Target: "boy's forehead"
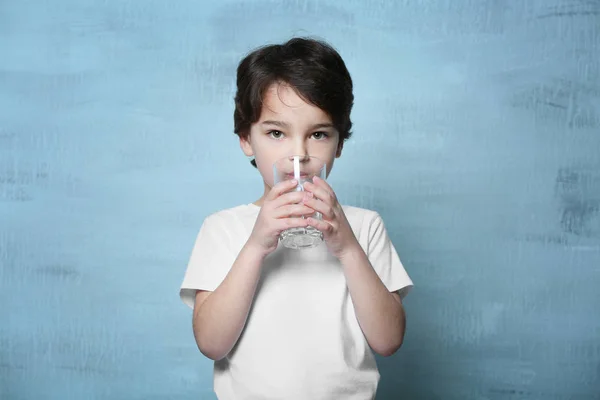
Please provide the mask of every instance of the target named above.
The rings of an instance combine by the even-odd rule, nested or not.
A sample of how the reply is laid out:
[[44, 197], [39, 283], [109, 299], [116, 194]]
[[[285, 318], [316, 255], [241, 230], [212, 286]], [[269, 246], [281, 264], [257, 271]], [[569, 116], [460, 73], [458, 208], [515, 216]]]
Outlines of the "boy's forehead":
[[318, 107], [305, 101], [296, 91], [292, 86], [282, 83], [273, 84], [266, 90], [262, 104], [260, 120], [270, 119], [293, 120], [307, 120], [306, 122], [313, 122], [317, 119], [323, 122], [332, 122], [327, 113]]

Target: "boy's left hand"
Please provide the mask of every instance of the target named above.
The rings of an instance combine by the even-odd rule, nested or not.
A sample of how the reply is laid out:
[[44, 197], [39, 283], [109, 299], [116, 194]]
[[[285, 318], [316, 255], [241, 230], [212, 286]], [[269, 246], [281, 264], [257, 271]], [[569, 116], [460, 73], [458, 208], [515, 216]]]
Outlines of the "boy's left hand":
[[305, 191], [311, 193], [312, 197], [305, 199], [304, 204], [322, 214], [323, 220], [318, 220], [314, 218], [308, 218], [308, 224], [322, 232], [327, 246], [330, 252], [339, 259], [343, 254], [359, 245], [358, 241], [333, 190], [326, 181], [315, 176], [313, 180], [314, 183], [306, 182], [303, 185]]

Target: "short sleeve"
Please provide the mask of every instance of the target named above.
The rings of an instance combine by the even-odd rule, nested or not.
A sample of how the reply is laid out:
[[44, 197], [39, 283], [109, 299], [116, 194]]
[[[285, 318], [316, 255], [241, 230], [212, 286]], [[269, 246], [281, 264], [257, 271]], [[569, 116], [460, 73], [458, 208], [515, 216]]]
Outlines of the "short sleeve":
[[388, 290], [391, 292], [399, 291], [400, 297], [403, 299], [413, 286], [413, 283], [406, 271], [393, 244], [390, 239], [383, 221], [380, 215], [377, 212], [370, 222], [368, 232], [368, 248], [367, 255], [373, 267]]
[[180, 290], [180, 299], [192, 309], [194, 305], [196, 291], [201, 290], [214, 291], [221, 283], [229, 271], [235, 260], [236, 256], [230, 248], [229, 236], [224, 221], [216, 214], [212, 214], [205, 219], [196, 238]]

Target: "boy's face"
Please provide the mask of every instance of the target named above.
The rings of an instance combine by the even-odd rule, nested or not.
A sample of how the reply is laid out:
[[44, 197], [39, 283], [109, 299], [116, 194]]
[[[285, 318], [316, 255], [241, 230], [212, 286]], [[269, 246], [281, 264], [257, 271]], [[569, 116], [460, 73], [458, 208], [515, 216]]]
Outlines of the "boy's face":
[[340, 157], [343, 143], [339, 142], [339, 134], [333, 126], [331, 118], [321, 109], [304, 101], [295, 91], [292, 87], [283, 83], [277, 83], [270, 86], [264, 97], [260, 118], [256, 123], [252, 125], [248, 139], [240, 139], [241, 148], [247, 156], [254, 156], [259, 171], [265, 183], [265, 195], [273, 185], [273, 164], [279, 159], [293, 155], [306, 155], [316, 157], [324, 161], [327, 166], [327, 176], [331, 170], [334, 159]]

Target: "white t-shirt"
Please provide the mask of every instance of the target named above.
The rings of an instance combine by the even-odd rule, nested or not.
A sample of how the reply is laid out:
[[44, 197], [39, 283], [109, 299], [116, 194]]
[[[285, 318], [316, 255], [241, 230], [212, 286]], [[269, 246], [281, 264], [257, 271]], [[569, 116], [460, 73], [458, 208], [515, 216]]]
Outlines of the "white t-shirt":
[[[327, 249], [325, 243], [311, 249], [295, 250], [285, 248], [281, 244], [263, 262], [261, 276], [244, 330], [231, 352], [214, 366], [214, 390], [220, 400], [256, 399], [317, 400], [365, 400], [374, 398], [380, 377], [374, 356], [358, 323], [340, 262]], [[182, 301], [192, 309], [196, 290], [214, 291], [224, 279], [251, 233], [260, 208], [252, 203], [212, 213], [204, 220], [191, 255], [180, 292]], [[413, 285], [402, 264], [378, 213], [362, 208], [343, 206], [344, 212], [357, 238], [378, 275], [389, 291], [399, 291], [402, 298]]]

